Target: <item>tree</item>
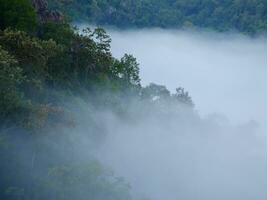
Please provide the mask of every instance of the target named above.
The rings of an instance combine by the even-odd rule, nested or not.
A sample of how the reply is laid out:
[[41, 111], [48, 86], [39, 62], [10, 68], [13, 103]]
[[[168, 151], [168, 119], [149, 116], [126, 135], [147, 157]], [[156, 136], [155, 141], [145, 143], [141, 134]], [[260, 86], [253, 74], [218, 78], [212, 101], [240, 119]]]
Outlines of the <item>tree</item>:
[[170, 92], [165, 86], [159, 85], [152, 83], [150, 85], [142, 89], [142, 91], [141, 95], [143, 99], [147, 99], [151, 101], [167, 100], [165, 99], [170, 98]]
[[0, 0], [0, 29], [3, 30], [9, 27], [16, 29], [23, 30], [29, 32], [31, 32], [35, 30], [37, 25], [37, 17], [34, 9], [31, 4], [32, 3], [28, 0]]
[[178, 100], [181, 103], [186, 104], [184, 105], [194, 106], [194, 104], [191, 97], [190, 98], [189, 93], [184, 90], [184, 88], [180, 87], [176, 89], [176, 93], [173, 95], [174, 99]]
[[196, 27], [212, 29], [219, 31], [237, 30], [243, 33], [250, 34], [262, 33], [267, 31], [267, 7], [266, 0], [193, 0], [115, 0], [111, 1], [103, 0], [73, 0], [69, 5], [60, 3], [60, 0], [53, 0], [59, 9], [63, 7], [66, 13], [73, 17], [73, 19], [79, 21], [83, 20], [91, 22], [98, 25], [114, 25], [121, 28], [130, 27], [149, 27], [153, 26], [167, 28]]
[[16, 113], [21, 106], [22, 102], [22, 94], [19, 90], [19, 86], [23, 82], [25, 78], [22, 73], [22, 69], [18, 66], [18, 64], [17, 60], [6, 51], [2, 49], [1, 45], [0, 47], [0, 119], [2, 122], [5, 120], [9, 119], [10, 115]]
[[112, 73], [116, 76], [120, 78], [123, 82], [125, 84], [128, 86], [135, 86], [140, 87], [139, 67], [139, 65], [137, 62], [136, 58], [135, 58], [131, 55], [125, 54], [121, 59], [120, 61], [115, 61], [114, 65], [112, 69]]

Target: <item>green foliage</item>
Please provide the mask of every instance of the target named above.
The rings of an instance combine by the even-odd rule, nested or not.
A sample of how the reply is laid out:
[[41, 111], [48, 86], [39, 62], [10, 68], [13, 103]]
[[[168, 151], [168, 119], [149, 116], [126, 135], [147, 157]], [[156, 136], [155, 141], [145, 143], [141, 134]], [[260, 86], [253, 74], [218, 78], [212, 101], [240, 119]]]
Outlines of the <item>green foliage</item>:
[[136, 58], [135, 58], [131, 55], [125, 54], [121, 59], [120, 61], [116, 60], [115, 59], [114, 66], [112, 69], [112, 73], [116, 76], [122, 81], [122, 85], [127, 86], [134, 86], [139, 87], [141, 86], [140, 82], [139, 73], [139, 65], [137, 62]]
[[151, 83], [151, 84], [141, 90], [141, 96], [143, 100], [147, 100], [152, 103], [167, 104], [177, 104], [177, 103], [184, 106], [194, 107], [194, 104], [188, 92], [187, 92], [184, 90], [185, 89], [180, 87], [176, 89], [176, 93], [175, 94], [171, 94], [171, 92], [164, 86]]
[[14, 56], [15, 56], [19, 63], [22, 67], [25, 74], [30, 78], [34, 78], [47, 77], [48, 70], [46, 66], [49, 58], [55, 55], [57, 51], [57, 46], [55, 42], [51, 40], [46, 41], [35, 38], [28, 35], [22, 31], [14, 31], [7, 29], [0, 33], [0, 42], [3, 48], [10, 52]]
[[[51, 40], [46, 41], [35, 38], [28, 35], [22, 31], [13, 31], [9, 29], [5, 29], [7, 30], [0, 32], [0, 43], [4, 49], [8, 51], [18, 62], [18, 65], [21, 70], [21, 72], [26, 79], [24, 81], [18, 89], [22, 91], [25, 97], [34, 100], [41, 102], [44, 97], [44, 90], [46, 83], [51, 77], [50, 71], [52, 70], [48, 64], [48, 61], [52, 58], [57, 55], [60, 50], [59, 46], [53, 41]], [[31, 95], [35, 93], [35, 96]]]
[[[130, 198], [128, 185], [126, 184], [118, 178], [114, 177], [113, 174], [103, 168], [103, 166], [99, 163], [94, 161], [87, 164], [55, 167], [50, 169], [47, 177], [42, 186], [44, 190], [48, 190], [49, 194], [53, 193], [52, 197], [50, 194], [50, 199], [61, 200], [68, 200], [77, 199], [81, 200], [94, 199], [98, 200], [102, 199], [117, 200], [129, 200]], [[41, 197], [43, 199], [45, 195]]]
[[166, 28], [168, 27], [175, 28], [188, 28], [196, 27], [212, 29], [219, 31], [223, 31], [236, 30], [244, 33], [251, 34], [266, 32], [267, 28], [267, 4], [266, 0], [223, 0], [160, 0], [156, 1], [152, 0], [108, 0], [94, 0], [86, 1], [74, 0], [67, 3], [57, 1], [53, 1], [53, 7], [64, 8], [65, 13], [71, 16], [76, 21], [83, 20], [102, 25], [114, 25], [122, 28], [129, 27], [149, 27], [154, 26]]
[[37, 25], [37, 19], [36, 14], [33, 7], [32, 6], [30, 0], [0, 0], [0, 29], [3, 30], [6, 28], [10, 27], [16, 29], [27, 31], [34, 31]]
[[[80, 147], [83, 143], [79, 138], [88, 138], [91, 143], [100, 140], [106, 132], [101, 121], [94, 120], [95, 110], [108, 109], [126, 117], [128, 106], [131, 101], [138, 103], [148, 102], [149, 108], [161, 110], [171, 103], [179, 105], [189, 105], [191, 110], [193, 106], [192, 101], [187, 92], [180, 88], [173, 96], [165, 87], [152, 84], [145, 88], [141, 87], [138, 61], [131, 55], [125, 54], [121, 59], [117, 59], [112, 56], [110, 48], [111, 39], [103, 28], [87, 29], [80, 32], [65, 23], [42, 23], [37, 26], [36, 35], [27, 32], [33, 27], [36, 16], [25, 13], [14, 13], [18, 6], [28, 5], [25, 0], [10, 1], [0, 0], [1, 18], [0, 42], [0, 178], [0, 199], [11, 200], [48, 200], [88, 200], [131, 200], [129, 193], [130, 187], [123, 179], [119, 178], [90, 156], [83, 156], [74, 147]], [[83, 113], [86, 107], [86, 131], [81, 135], [71, 129], [76, 126], [75, 120], [82, 117], [74, 114], [73, 110], [79, 113]], [[7, 6], [11, 6], [10, 19], [7, 19]], [[97, 1], [89, 1], [93, 5], [92, 9], [99, 5]], [[75, 109], [67, 103], [70, 98]], [[105, 5], [104, 0], [101, 5]], [[90, 152], [86, 144], [86, 149]]]
[[[37, 136], [29, 135], [21, 130], [9, 131], [0, 133], [0, 157], [1, 161], [0, 170], [0, 198], [9, 200], [18, 199], [24, 199], [28, 200], [33, 199], [44, 200], [48, 199], [53, 200], [73, 200], [71, 199], [85, 200], [89, 199], [96, 200], [108, 199], [111, 200], [130, 200], [129, 185], [122, 179], [114, 175], [112, 171], [106, 168], [97, 161], [87, 157], [85, 161], [80, 159], [79, 152], [72, 148], [79, 144], [74, 142], [80, 137], [72, 133], [71, 135], [61, 130], [61, 134], [54, 132], [40, 131], [40, 132]], [[1, 144], [5, 143], [9, 145]]]
[[55, 23], [49, 22], [39, 26], [39, 32], [38, 36], [43, 40], [47, 40], [52, 39], [59, 44], [66, 45], [70, 45], [70, 44], [73, 39], [74, 35], [74, 31], [71, 27], [71, 25], [64, 23]]
[[149, 101], [153, 101], [163, 99], [169, 98], [171, 96], [170, 91], [168, 91], [166, 87], [161, 85], [156, 85], [158, 84], [151, 83], [150, 85], [142, 89], [142, 98], [144, 99], [148, 99]]
[[[117, 100], [127, 93], [133, 92], [137, 93], [140, 88], [140, 83], [138, 63], [134, 57], [130, 55], [126, 55], [120, 60], [113, 58], [110, 51], [110, 45], [111, 39], [101, 27], [94, 30], [85, 29], [81, 34], [67, 24], [49, 24], [40, 25], [38, 37], [29, 36], [26, 32], [7, 29], [0, 32], [0, 42], [2, 49], [15, 59], [17, 68], [23, 78], [23, 82], [19, 80], [19, 76], [14, 78], [21, 85], [13, 85], [14, 89], [16, 95], [23, 96], [23, 102], [28, 102], [24, 107], [28, 110], [29, 114], [34, 113], [38, 113], [38, 109], [42, 109], [43, 105], [51, 104], [58, 101], [60, 97], [55, 92], [52, 96], [49, 90], [61, 90], [72, 95], [79, 95], [83, 93], [97, 93], [101, 90], [106, 92], [110, 96], [95, 96], [97, 106], [102, 104], [108, 106], [112, 101], [115, 105]], [[28, 127], [41, 127], [31, 123], [31, 117], [25, 114], [19, 121], [24, 123]], [[13, 98], [11, 91], [7, 94], [11, 96], [14, 101], [18, 98]], [[36, 124], [40, 124], [37, 116]], [[7, 103], [13, 108], [12, 104]], [[3, 79], [3, 86], [5, 81]]]
[[22, 69], [19, 66], [17, 60], [6, 51], [2, 49], [1, 45], [0, 48], [0, 119], [1, 121], [5, 121], [9, 116], [14, 114], [18, 111], [21, 106], [22, 102], [22, 95], [19, 90], [19, 87], [25, 79], [25, 78], [22, 73]]

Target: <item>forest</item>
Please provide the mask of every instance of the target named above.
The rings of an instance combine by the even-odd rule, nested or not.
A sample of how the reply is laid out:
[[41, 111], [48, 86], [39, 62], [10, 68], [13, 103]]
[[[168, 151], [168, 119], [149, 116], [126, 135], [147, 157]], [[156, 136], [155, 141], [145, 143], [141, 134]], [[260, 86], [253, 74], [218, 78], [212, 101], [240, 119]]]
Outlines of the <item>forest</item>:
[[[264, 45], [266, 38], [255, 39], [251, 37], [266, 33], [267, 27], [267, 0], [85, 0], [0, 0], [0, 200], [180, 200], [265, 200], [267, 195], [265, 188], [266, 182], [267, 151], [266, 128], [258, 131], [259, 123], [266, 119], [264, 70], [266, 49]], [[167, 82], [153, 83], [145, 85], [141, 76], [143, 67], [134, 55], [127, 53], [119, 57], [115, 53], [109, 27], [117, 27], [121, 32], [115, 36], [122, 38], [117, 48], [138, 46], [139, 51], [153, 61], [148, 71], [148, 75], [155, 73], [157, 67], [162, 64], [160, 76], [168, 70], [175, 78], [176, 89], [164, 86]], [[203, 117], [198, 111], [196, 96], [180, 79], [187, 75], [204, 98], [208, 108], [221, 103], [230, 110], [235, 110], [239, 115], [261, 116], [248, 122], [232, 123], [223, 115], [216, 113]], [[179, 54], [181, 62], [188, 71], [182, 73], [183, 68], [171, 62]], [[201, 39], [197, 29], [214, 31]], [[136, 28], [152, 28], [151, 31], [130, 32]], [[202, 73], [208, 84], [204, 86], [197, 75]], [[238, 32], [233, 40], [231, 34], [227, 39], [228, 32]], [[96, 25], [95, 28], [86, 28], [83, 24]], [[194, 66], [190, 65], [186, 60], [194, 60]], [[180, 46], [169, 50], [163, 43], [173, 47]], [[155, 27], [161, 28], [159, 32], [153, 33]], [[236, 101], [231, 100], [230, 96], [238, 96]], [[197, 46], [199, 48], [188, 48], [188, 44]], [[215, 82], [220, 82], [221, 87], [215, 87]], [[165, 33], [162, 29], [169, 29], [170, 33]], [[76, 27], [81, 22], [83, 29]], [[153, 47], [158, 53], [151, 53]], [[254, 112], [248, 112], [244, 105]], [[174, 65], [175, 70], [171, 70], [170, 65]], [[188, 28], [192, 31], [180, 31]], [[211, 63], [207, 68], [204, 63]], [[137, 36], [144, 39], [135, 40]], [[238, 81], [242, 74], [244, 79]], [[207, 62], [199, 62], [204, 58]], [[129, 38], [130, 44], [124, 38]]]
[[251, 35], [266, 33], [267, 27], [267, 0], [156, 0], [67, 0], [61, 1], [50, 0], [51, 8], [58, 9], [62, 11], [73, 20], [76, 22], [80, 22], [91, 23], [99, 25], [109, 25], [121, 28], [140, 28], [149, 27], [197, 29], [198, 28], [223, 32], [231, 31], [240, 32]]
[[[167, 114], [166, 107], [177, 106], [177, 112], [183, 104], [193, 115], [194, 105], [190, 96], [183, 88], [177, 88], [176, 93], [172, 94], [164, 86], [153, 84], [143, 88], [140, 82], [138, 61], [131, 55], [125, 54], [120, 60], [113, 57], [110, 48], [111, 39], [102, 28], [90, 29], [79, 31], [73, 27], [65, 20], [55, 22], [49, 18], [43, 19], [28, 0], [0, 0], [0, 107], [0, 199], [11, 200], [71, 200], [75, 199], [80, 200], [86, 199], [97, 200], [122, 200], [131, 199], [129, 184], [122, 178], [118, 177], [108, 168], [91, 155], [84, 155], [76, 148], [80, 148], [84, 140], [88, 142], [86, 146], [89, 150], [99, 144], [105, 136], [106, 131], [103, 127], [103, 120], [95, 118], [96, 112], [108, 110], [125, 122], [137, 119], [142, 115], [150, 113]], [[79, 120], [83, 112], [86, 112], [86, 131], [78, 131], [80, 127]], [[137, 104], [140, 108], [138, 112], [132, 112], [130, 104]]]

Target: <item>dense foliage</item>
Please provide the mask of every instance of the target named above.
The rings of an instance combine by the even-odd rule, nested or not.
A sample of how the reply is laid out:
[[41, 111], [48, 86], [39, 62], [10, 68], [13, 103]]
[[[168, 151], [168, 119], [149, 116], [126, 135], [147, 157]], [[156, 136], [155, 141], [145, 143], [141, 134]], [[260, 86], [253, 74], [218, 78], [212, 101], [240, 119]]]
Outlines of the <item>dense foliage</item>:
[[33, 8], [29, 2], [29, 0], [9, 0], [11, 1], [4, 0], [0, 0], [0, 29], [5, 29], [3, 28], [11, 27], [16, 28], [22, 30], [34, 30], [37, 24], [36, 15], [36, 14]]
[[[126, 55], [120, 59], [115, 59], [112, 55], [110, 49], [110, 38], [103, 29], [99, 28], [93, 30], [87, 29], [80, 33], [65, 22], [56, 23], [50, 22], [37, 24], [36, 14], [28, 1], [19, 0], [0, 1], [1, 12], [0, 43], [0, 162], [0, 199], [13, 200], [43, 200], [71, 200], [75, 199], [80, 200], [86, 199], [97, 200], [130, 200], [129, 187], [122, 178], [118, 178], [91, 155], [84, 154], [75, 148], [81, 148], [85, 137], [88, 142], [85, 148], [89, 151], [105, 134], [101, 121], [93, 120], [95, 111], [108, 109], [122, 117], [127, 117], [127, 109], [132, 99], [138, 103], [146, 102], [153, 109], [157, 109], [161, 112], [166, 110], [157, 105], [182, 104], [192, 108], [193, 103], [187, 92], [181, 88], [177, 89], [177, 93], [172, 95], [166, 88], [155, 84], [142, 88], [140, 82], [138, 63], [132, 55]], [[85, 132], [78, 132], [79, 126], [77, 119], [85, 120], [88, 125]], [[18, 6], [28, 12], [15, 12]], [[82, 119], [78, 115], [85, 112], [87, 117]]]
[[261, 32], [266, 32], [267, 28], [267, 0], [181, 0], [99, 0], [75, 0], [55, 1], [50, 0], [52, 6], [58, 8], [64, 9], [69, 16], [75, 20], [79, 21], [82, 19], [85, 21], [102, 25], [114, 25], [120, 27], [164, 27], [180, 28], [184, 27], [189, 28], [197, 27], [215, 29], [219, 31], [225, 31], [234, 30], [249, 34], [253, 34]]

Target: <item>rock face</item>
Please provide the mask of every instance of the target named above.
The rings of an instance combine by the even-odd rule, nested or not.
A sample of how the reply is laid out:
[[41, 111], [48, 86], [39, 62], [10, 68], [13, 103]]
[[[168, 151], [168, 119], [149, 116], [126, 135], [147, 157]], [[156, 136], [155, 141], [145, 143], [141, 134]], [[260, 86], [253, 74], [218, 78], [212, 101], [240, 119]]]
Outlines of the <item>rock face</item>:
[[48, 4], [46, 0], [32, 0], [33, 7], [34, 7], [39, 17], [40, 22], [44, 23], [47, 22], [51, 21], [54, 22], [62, 22], [64, 18], [63, 14], [61, 12], [57, 11], [52, 11], [48, 9]]

